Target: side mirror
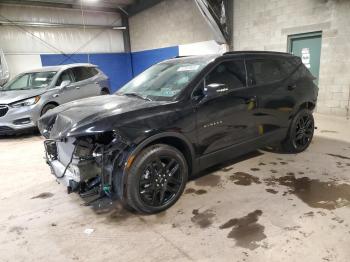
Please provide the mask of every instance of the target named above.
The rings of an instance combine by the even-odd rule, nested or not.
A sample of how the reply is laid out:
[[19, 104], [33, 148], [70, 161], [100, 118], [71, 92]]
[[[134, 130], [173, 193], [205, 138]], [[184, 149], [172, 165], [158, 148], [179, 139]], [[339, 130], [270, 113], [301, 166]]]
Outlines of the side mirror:
[[212, 100], [219, 97], [223, 96], [229, 92], [229, 88], [225, 85], [227, 84], [216, 83], [212, 83], [204, 87], [204, 97], [201, 102], [202, 103]]
[[64, 89], [66, 87], [70, 84], [71, 84], [71, 81], [69, 80], [66, 80], [62, 81], [59, 87], [60, 89]]

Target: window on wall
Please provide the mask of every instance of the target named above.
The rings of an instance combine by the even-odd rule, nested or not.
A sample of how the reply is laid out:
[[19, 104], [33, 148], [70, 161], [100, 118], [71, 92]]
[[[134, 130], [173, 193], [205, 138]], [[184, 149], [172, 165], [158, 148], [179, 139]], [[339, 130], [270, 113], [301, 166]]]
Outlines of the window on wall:
[[280, 63], [276, 60], [272, 59], [273, 60], [261, 59], [257, 59], [253, 60], [247, 61], [249, 80], [250, 85], [258, 85], [267, 84], [279, 81], [283, 79], [287, 74], [284, 71]]
[[246, 74], [244, 62], [243, 60], [238, 60], [234, 61], [230, 61], [224, 62], [217, 66], [206, 78], [206, 85], [213, 84], [223, 84], [229, 89], [233, 90], [239, 88], [245, 87], [246, 85]]

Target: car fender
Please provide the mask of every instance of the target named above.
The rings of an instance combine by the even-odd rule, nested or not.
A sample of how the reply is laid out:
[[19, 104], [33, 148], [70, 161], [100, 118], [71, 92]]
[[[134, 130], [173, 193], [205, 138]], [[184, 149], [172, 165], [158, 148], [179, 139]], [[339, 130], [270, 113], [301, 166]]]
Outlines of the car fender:
[[140, 143], [135, 147], [128, 152], [124, 168], [125, 169], [117, 171], [114, 175], [115, 176], [114, 181], [116, 182], [115, 189], [121, 199], [123, 199], [125, 195], [125, 186], [127, 182], [128, 170], [137, 155], [145, 148], [149, 145], [158, 140], [164, 138], [176, 138], [181, 140], [188, 148], [190, 152], [191, 156], [191, 160], [192, 172], [195, 170], [197, 166], [195, 161], [195, 152], [193, 147], [189, 141], [183, 134], [176, 132], [163, 132], [151, 136], [147, 138]]

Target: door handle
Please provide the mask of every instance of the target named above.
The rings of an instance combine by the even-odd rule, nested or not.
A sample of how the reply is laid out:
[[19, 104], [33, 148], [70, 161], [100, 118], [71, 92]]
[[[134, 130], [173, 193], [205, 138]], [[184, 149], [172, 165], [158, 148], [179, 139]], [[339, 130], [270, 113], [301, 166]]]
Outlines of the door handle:
[[295, 84], [289, 84], [291, 85], [287, 85], [289, 86], [287, 87], [289, 91], [295, 90], [294, 89], [298, 86]]
[[76, 89], [80, 89], [79, 85], [78, 87], [77, 85]]

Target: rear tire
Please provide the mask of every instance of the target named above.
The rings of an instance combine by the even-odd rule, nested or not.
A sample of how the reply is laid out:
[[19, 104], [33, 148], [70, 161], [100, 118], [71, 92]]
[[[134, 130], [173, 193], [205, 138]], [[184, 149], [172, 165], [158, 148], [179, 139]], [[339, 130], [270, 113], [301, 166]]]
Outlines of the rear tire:
[[41, 116], [42, 116], [50, 110], [56, 107], [56, 105], [52, 104], [48, 104], [44, 106], [41, 112]]
[[183, 192], [188, 178], [188, 167], [185, 159], [181, 152], [175, 148], [164, 144], [157, 144], [146, 148], [138, 155], [132, 164], [128, 172], [126, 188], [126, 204], [139, 212], [151, 214], [160, 212], [172, 206], [179, 198]]
[[302, 152], [307, 149], [311, 142], [313, 137], [314, 131], [314, 119], [311, 111], [307, 109], [301, 109], [294, 117], [290, 126], [287, 137], [282, 143], [282, 148], [284, 152], [291, 153], [298, 153]]

